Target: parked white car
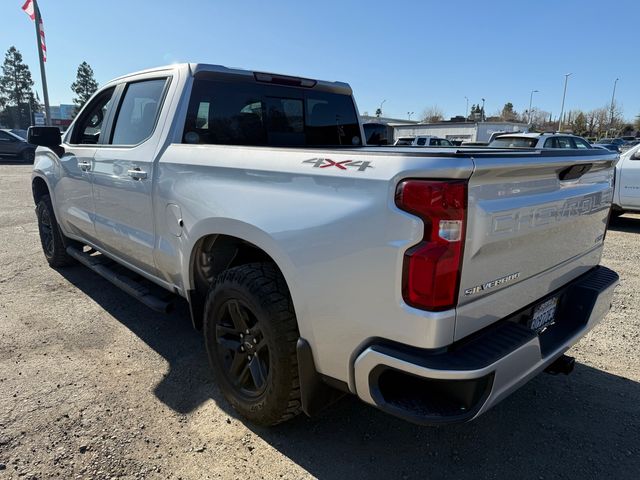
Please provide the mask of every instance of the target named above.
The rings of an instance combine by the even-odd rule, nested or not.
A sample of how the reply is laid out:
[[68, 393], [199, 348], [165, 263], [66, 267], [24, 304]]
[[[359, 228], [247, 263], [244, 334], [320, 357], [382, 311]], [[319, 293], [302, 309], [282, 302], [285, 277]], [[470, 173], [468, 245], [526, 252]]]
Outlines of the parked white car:
[[588, 149], [593, 148], [586, 140], [581, 137], [569, 134], [547, 133], [520, 133], [516, 134], [509, 134], [501, 135], [489, 143], [489, 147], [522, 148], [526, 148], [545, 149], [549, 148], [556, 149], [560, 148], [573, 149]]
[[394, 145], [399, 146], [433, 146], [450, 147], [455, 146], [447, 139], [434, 136], [417, 136], [415, 137], [400, 137], [395, 141]]
[[620, 215], [626, 212], [640, 212], [640, 145], [636, 145], [622, 154], [616, 168], [615, 186], [612, 213], [615, 215]]

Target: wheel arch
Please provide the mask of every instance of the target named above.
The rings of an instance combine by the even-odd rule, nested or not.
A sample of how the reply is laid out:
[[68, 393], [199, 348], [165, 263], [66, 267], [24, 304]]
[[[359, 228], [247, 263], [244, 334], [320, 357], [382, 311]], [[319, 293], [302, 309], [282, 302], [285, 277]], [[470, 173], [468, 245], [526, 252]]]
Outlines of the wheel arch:
[[205, 295], [210, 285], [221, 272], [229, 268], [250, 263], [263, 261], [273, 263], [282, 275], [288, 288], [297, 318], [300, 306], [295, 290], [295, 268], [288, 256], [276, 245], [275, 240], [265, 232], [254, 227], [243, 225], [240, 227], [251, 234], [243, 234], [235, 229], [210, 229], [208, 233], [201, 232], [193, 242], [189, 250], [187, 268], [183, 273], [184, 283], [190, 306], [192, 320], [195, 328], [199, 330], [202, 326], [202, 318]]
[[33, 199], [35, 204], [37, 205], [42, 197], [45, 195], [51, 196], [51, 191], [45, 179], [38, 175], [34, 175], [31, 183]]

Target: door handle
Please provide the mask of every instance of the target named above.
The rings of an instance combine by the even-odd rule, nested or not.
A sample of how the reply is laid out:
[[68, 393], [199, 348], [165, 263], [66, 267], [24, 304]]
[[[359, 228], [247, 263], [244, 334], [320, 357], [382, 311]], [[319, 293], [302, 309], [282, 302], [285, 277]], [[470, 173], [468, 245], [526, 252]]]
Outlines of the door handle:
[[128, 175], [134, 179], [139, 180], [146, 179], [147, 177], [147, 172], [141, 170], [140, 168], [136, 167], [136, 168], [127, 170]]
[[87, 171], [91, 169], [91, 164], [90, 162], [82, 161], [78, 161], [77, 166], [83, 171]]

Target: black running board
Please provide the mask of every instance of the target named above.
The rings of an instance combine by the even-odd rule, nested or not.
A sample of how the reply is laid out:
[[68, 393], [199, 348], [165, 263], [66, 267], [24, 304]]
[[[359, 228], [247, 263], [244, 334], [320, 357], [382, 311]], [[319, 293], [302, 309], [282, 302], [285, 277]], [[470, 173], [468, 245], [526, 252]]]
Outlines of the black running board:
[[162, 298], [155, 294], [154, 290], [163, 292], [170, 296], [171, 294], [163, 290], [159, 286], [153, 285], [145, 286], [143, 282], [151, 283], [141, 277], [140, 280], [132, 277], [133, 273], [109, 259], [103, 255], [92, 250], [86, 252], [70, 245], [66, 250], [66, 253], [81, 263], [142, 303], [155, 311], [163, 313], [169, 313], [173, 307], [173, 302]]

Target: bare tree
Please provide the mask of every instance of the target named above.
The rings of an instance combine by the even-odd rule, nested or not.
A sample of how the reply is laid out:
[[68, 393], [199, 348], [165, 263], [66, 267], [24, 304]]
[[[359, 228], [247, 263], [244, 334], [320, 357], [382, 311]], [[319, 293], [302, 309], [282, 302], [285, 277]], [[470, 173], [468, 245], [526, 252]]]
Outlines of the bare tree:
[[613, 110], [610, 105], [609, 110], [609, 130], [613, 133], [614, 132], [618, 133], [625, 127], [626, 123], [623, 114], [623, 109], [621, 104], [616, 101], [613, 105]]
[[436, 123], [442, 121], [444, 118], [444, 113], [442, 109], [436, 105], [427, 107], [423, 110], [421, 118], [422, 122], [429, 123]]
[[605, 136], [609, 125], [610, 109], [606, 107], [602, 107], [594, 110], [596, 126], [596, 133], [598, 137]]
[[531, 125], [533, 130], [543, 131], [549, 129], [549, 119], [551, 115], [550, 112], [545, 111], [536, 109], [532, 109], [531, 116], [531, 120], [527, 119]]
[[588, 133], [589, 136], [595, 136], [597, 127], [597, 120], [596, 111], [592, 110], [585, 113], [586, 121], [586, 129]]

